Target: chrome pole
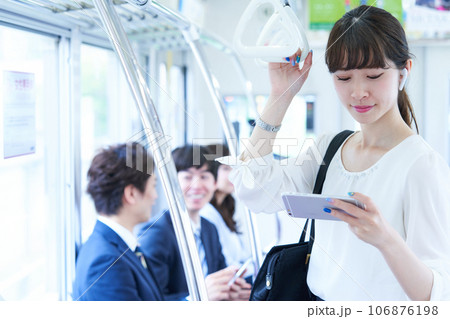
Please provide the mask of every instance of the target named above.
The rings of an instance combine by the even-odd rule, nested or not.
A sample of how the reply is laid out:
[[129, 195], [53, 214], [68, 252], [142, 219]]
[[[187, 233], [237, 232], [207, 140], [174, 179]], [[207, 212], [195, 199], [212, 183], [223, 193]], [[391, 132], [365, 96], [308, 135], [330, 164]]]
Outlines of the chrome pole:
[[136, 58], [117, 14], [110, 0], [93, 0], [94, 4], [98, 11], [113, 46], [120, 60], [132, 93], [139, 111], [144, 129], [143, 134], [152, 150], [170, 208], [170, 213], [178, 243], [191, 299], [195, 301], [202, 300], [208, 300], [206, 287], [190, 221], [180, 187], [178, 182], [176, 169], [171, 154], [171, 148], [161, 126], [145, 80], [141, 72]]

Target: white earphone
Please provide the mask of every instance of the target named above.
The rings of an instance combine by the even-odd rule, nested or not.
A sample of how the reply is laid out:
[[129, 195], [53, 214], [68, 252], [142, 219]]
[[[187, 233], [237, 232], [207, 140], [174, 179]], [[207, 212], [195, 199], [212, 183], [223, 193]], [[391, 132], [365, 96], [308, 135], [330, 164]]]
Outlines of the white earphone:
[[402, 91], [406, 83], [408, 75], [408, 72], [406, 68], [403, 68], [403, 69], [400, 74], [401, 74], [402, 78], [399, 86], [399, 91]]

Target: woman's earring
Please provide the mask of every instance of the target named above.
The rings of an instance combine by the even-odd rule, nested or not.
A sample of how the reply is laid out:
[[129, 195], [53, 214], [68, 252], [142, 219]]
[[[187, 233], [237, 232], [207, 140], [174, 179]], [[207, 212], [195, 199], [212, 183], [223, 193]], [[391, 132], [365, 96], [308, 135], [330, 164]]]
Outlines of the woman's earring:
[[406, 83], [407, 78], [408, 76], [408, 72], [406, 68], [404, 68], [401, 72], [402, 79], [399, 86], [399, 91], [402, 91]]

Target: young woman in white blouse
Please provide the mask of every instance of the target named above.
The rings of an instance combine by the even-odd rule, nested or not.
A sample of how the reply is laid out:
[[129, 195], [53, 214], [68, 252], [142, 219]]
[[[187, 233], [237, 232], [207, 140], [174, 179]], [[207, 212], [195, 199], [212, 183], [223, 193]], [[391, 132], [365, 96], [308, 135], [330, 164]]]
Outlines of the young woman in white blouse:
[[[327, 44], [326, 61], [339, 97], [344, 107], [361, 126], [361, 130], [351, 135], [343, 144], [330, 163], [322, 193], [329, 195], [349, 195], [365, 204], [365, 210], [338, 200], [330, 199], [334, 205], [350, 213], [353, 217], [335, 210], [328, 212], [344, 222], [316, 220], [316, 236], [310, 263], [307, 282], [312, 293], [324, 300], [450, 300], [450, 172], [447, 164], [411, 127], [415, 119], [413, 110], [404, 88], [405, 79], [413, 67], [404, 31], [398, 20], [384, 10], [375, 7], [361, 6], [345, 14], [333, 27]], [[307, 78], [312, 62], [312, 51], [308, 55], [302, 68], [295, 64], [297, 56], [288, 57], [293, 63], [270, 63], [271, 96], [251, 137], [251, 143], [258, 146], [258, 152], [244, 151], [230, 175], [238, 196], [253, 212], [274, 212], [283, 210], [281, 193], [287, 191], [312, 192], [319, 164], [313, 160], [295, 164], [295, 160], [282, 164], [273, 160], [271, 142], [277, 134], [271, 131], [281, 124], [287, 109]], [[320, 136], [316, 143], [323, 157], [334, 134]]]

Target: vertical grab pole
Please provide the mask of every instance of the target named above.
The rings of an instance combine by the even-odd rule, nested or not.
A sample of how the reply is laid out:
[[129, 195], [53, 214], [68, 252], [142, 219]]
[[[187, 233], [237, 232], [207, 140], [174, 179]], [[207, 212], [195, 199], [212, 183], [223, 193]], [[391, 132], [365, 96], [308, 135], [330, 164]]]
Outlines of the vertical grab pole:
[[193, 301], [208, 300], [206, 287], [189, 217], [187, 213], [184, 200], [178, 182], [175, 166], [171, 154], [170, 146], [165, 137], [146, 83], [144, 78], [139, 70], [138, 63], [118, 16], [110, 0], [93, 0], [113, 46], [122, 64], [126, 77], [140, 114], [147, 142], [151, 147], [170, 207], [172, 220], [179, 247], [190, 295]]
[[[183, 34], [193, 53], [209, 90], [221, 121], [224, 132], [229, 146], [230, 152], [232, 156], [237, 156], [239, 153], [236, 133], [229, 118], [218, 87], [216, 86], [206, 65], [206, 57], [201, 46], [199, 34], [193, 25], [191, 28], [182, 30]], [[255, 270], [254, 274], [256, 274], [262, 261], [262, 256], [260, 244], [256, 233], [254, 219], [251, 212], [247, 208], [247, 212], [246, 216], [252, 254]]]

